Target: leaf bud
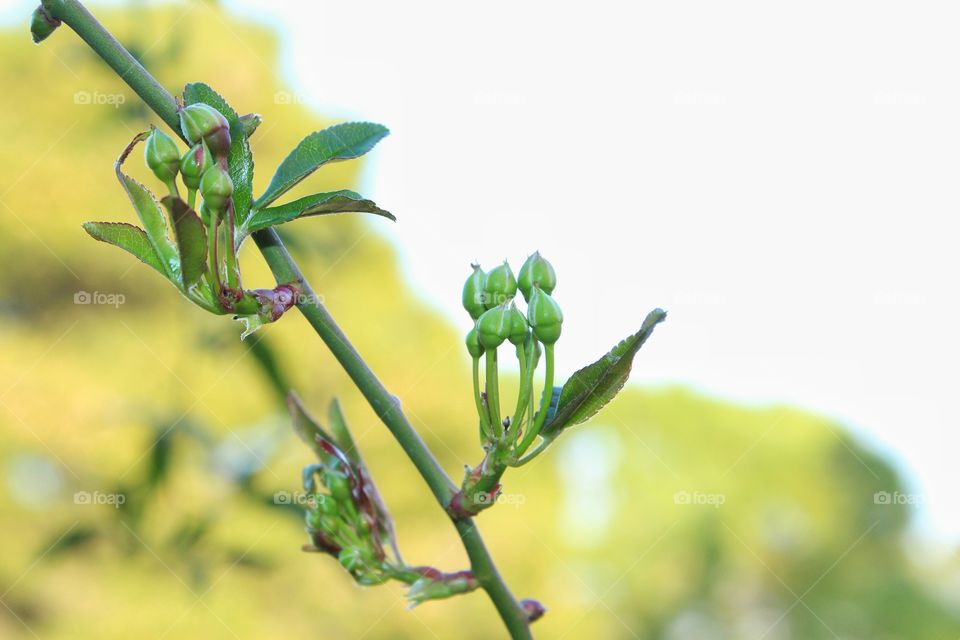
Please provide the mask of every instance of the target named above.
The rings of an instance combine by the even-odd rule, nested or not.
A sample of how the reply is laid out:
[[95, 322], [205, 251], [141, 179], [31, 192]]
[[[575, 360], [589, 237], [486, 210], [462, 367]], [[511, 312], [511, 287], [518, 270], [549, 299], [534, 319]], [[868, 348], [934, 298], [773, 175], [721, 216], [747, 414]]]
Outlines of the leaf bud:
[[43, 6], [38, 6], [32, 15], [30, 28], [32, 37], [34, 43], [39, 43], [51, 35], [53, 31], [61, 25], [61, 21], [49, 15], [49, 14]]

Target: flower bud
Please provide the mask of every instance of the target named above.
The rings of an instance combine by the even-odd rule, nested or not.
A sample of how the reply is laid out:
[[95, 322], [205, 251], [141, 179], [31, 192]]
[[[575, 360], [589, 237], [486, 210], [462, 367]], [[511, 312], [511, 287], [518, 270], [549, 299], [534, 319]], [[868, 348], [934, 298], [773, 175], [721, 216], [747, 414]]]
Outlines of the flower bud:
[[199, 185], [199, 189], [206, 205], [214, 212], [223, 212], [233, 192], [233, 184], [228, 172], [215, 163], [207, 169], [203, 174]]
[[341, 565], [348, 571], [352, 573], [357, 571], [361, 571], [364, 567], [364, 561], [359, 549], [352, 547], [348, 547], [341, 550], [341, 551], [338, 555], [338, 559]]
[[176, 178], [180, 164], [180, 155], [176, 144], [172, 138], [157, 128], [152, 128], [145, 145], [145, 162], [159, 180], [165, 183], [169, 183]]
[[315, 501], [315, 508], [317, 512], [330, 516], [338, 515], [339, 509], [335, 500], [330, 495], [321, 494], [316, 496]]
[[538, 285], [541, 290], [548, 294], [552, 294], [557, 282], [556, 275], [552, 265], [536, 251], [525, 262], [520, 270], [518, 278], [518, 285], [525, 299], [529, 302], [534, 285]]
[[322, 514], [315, 510], [307, 510], [305, 513], [305, 522], [308, 529], [312, 531], [316, 531], [321, 529], [321, 522]]
[[329, 474], [326, 480], [326, 483], [334, 500], [345, 505], [353, 502], [352, 492], [350, 482], [346, 475], [334, 472]]
[[188, 189], [195, 190], [199, 188], [202, 175], [213, 165], [213, 159], [205, 143], [201, 142], [195, 145], [183, 155], [180, 161], [180, 170], [184, 184]]
[[485, 350], [479, 339], [479, 335], [475, 326], [467, 335], [465, 341], [467, 349], [472, 358], [478, 358], [483, 355]]
[[476, 327], [480, 343], [485, 349], [494, 350], [509, 337], [511, 328], [509, 309], [505, 304], [488, 310], [478, 319]]
[[517, 291], [517, 281], [506, 260], [504, 263], [493, 269], [486, 275], [485, 289], [487, 296], [485, 303], [488, 309], [511, 302]]
[[559, 306], [553, 298], [547, 293], [534, 286], [528, 306], [528, 319], [536, 338], [548, 346], [554, 343], [560, 338], [563, 315]]
[[510, 327], [510, 333], [508, 338], [511, 343], [516, 346], [523, 344], [526, 339], [529, 332], [529, 325], [523, 313], [517, 308], [515, 304], [511, 304], [510, 308], [508, 312]]
[[464, 283], [462, 295], [462, 303], [465, 309], [475, 321], [477, 320], [487, 308], [484, 303], [486, 298], [485, 287], [486, 276], [479, 265], [473, 265], [473, 271]]
[[229, 129], [229, 124], [224, 115], [211, 106], [201, 103], [196, 103], [185, 107], [179, 111], [182, 132], [191, 144], [196, 144], [202, 140], [206, 142], [210, 150], [216, 157], [225, 156], [229, 151], [231, 140]]
[[34, 43], [39, 43], [51, 35], [55, 29], [61, 25], [61, 21], [50, 16], [44, 8], [40, 6], [33, 12], [30, 25], [32, 38]]

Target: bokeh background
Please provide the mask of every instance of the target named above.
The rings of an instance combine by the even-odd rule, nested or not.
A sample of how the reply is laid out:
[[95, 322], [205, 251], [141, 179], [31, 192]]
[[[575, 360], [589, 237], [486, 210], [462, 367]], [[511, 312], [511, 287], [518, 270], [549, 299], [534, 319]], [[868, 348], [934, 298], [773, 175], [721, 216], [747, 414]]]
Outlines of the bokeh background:
[[[956, 299], [950, 288], [953, 155], [922, 153], [958, 135], [944, 115], [957, 103], [957, 83], [920, 66], [950, 60], [945, 21], [933, 8], [915, 18], [882, 6], [859, 31], [861, 13], [837, 11], [830, 29], [808, 17], [726, 12], [699, 5], [686, 17], [653, 10], [621, 14], [615, 5], [550, 9], [511, 5], [459, 10], [423, 5], [117, 2], [93, 7], [105, 23], [169, 89], [197, 79], [212, 83], [240, 112], [259, 111], [266, 121], [252, 139], [260, 190], [284, 154], [308, 132], [347, 118], [377, 118], [396, 130], [368, 160], [326, 167], [301, 189], [355, 188], [397, 214], [400, 222], [344, 217], [300, 221], [281, 231], [315, 287], [453, 477], [478, 454], [458, 288], [472, 259], [515, 262], [539, 247], [558, 267], [567, 321], [558, 356], [566, 373], [595, 358], [638, 325], [648, 307], [665, 305], [672, 315], [638, 356], [633, 385], [591, 422], [563, 436], [551, 452], [506, 478], [511, 501], [479, 518], [489, 545], [514, 593], [540, 599], [550, 610], [534, 629], [543, 638], [755, 639], [946, 639], [960, 637], [960, 591], [953, 408]], [[394, 518], [406, 558], [454, 571], [467, 563], [455, 534], [405, 457], [301, 318], [293, 314], [240, 343], [238, 326], [187, 305], [171, 287], [128, 255], [89, 240], [80, 222], [134, 219], [111, 166], [120, 149], [153, 120], [136, 98], [65, 27], [38, 48], [29, 43], [26, 2], [3, 6], [0, 42], [0, 491], [0, 637], [33, 638], [450, 638], [499, 638], [501, 626], [483, 593], [407, 610], [400, 587], [359, 588], [327, 557], [305, 554], [300, 510], [274, 497], [296, 489], [309, 452], [290, 434], [282, 391], [292, 387], [318, 415], [338, 396]], [[254, 248], [242, 255], [249, 283], [272, 282]], [[109, 295], [120, 304], [77, 304], [81, 292]], [[812, 46], [836, 53], [812, 58], [800, 52]], [[903, 40], [924, 45], [904, 58]]]

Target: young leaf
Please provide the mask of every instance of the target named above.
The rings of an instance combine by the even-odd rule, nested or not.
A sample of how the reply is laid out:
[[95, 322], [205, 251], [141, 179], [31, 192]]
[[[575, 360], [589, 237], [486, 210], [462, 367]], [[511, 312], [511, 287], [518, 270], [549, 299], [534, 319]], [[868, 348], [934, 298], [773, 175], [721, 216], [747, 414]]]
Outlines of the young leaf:
[[249, 147], [247, 130], [251, 127], [245, 125], [234, 109], [227, 103], [225, 99], [209, 86], [203, 83], [189, 83], [184, 90], [184, 101], [186, 105], [201, 103], [214, 107], [225, 116], [230, 126], [231, 144], [228, 157], [229, 171], [234, 188], [233, 197], [235, 214], [238, 225], [247, 219], [252, 201], [252, 187], [254, 167], [253, 157]]
[[182, 278], [182, 286], [185, 291], [198, 282], [207, 270], [207, 240], [206, 231], [198, 215], [181, 199], [168, 196], [161, 200], [170, 212], [174, 226], [180, 259]]
[[82, 225], [85, 231], [95, 239], [120, 247], [130, 253], [141, 261], [155, 269], [163, 275], [167, 275], [162, 264], [153, 247], [146, 233], [138, 227], [125, 223], [97, 222], [87, 222]]
[[368, 152], [384, 137], [390, 132], [387, 128], [377, 124], [361, 122], [336, 125], [309, 135], [297, 145], [279, 166], [265, 192], [254, 202], [254, 207], [259, 209], [268, 205], [324, 164], [331, 162], [356, 158]]
[[628, 379], [634, 357], [637, 352], [654, 330], [655, 326], [666, 318], [666, 312], [660, 309], [656, 309], [647, 315], [640, 330], [620, 343], [598, 361], [579, 370], [564, 384], [556, 403], [556, 411], [541, 431], [544, 435], [558, 432], [563, 429], [583, 422], [591, 417], [616, 396]]
[[331, 435], [312, 418], [307, 412], [296, 393], [290, 391], [287, 397], [287, 405], [292, 419], [294, 431], [298, 436], [317, 456], [321, 460], [326, 459], [330, 454], [319, 445], [317, 435], [328, 441], [335, 442]]
[[128, 195], [142, 223], [147, 236], [162, 265], [164, 276], [176, 283], [180, 282], [180, 270], [178, 253], [175, 246], [167, 234], [167, 224], [162, 210], [152, 194], [148, 189], [122, 172], [122, 164], [136, 145], [150, 135], [145, 132], [136, 136], [124, 150], [114, 165], [117, 176]]
[[253, 211], [243, 228], [239, 230], [241, 238], [256, 231], [307, 216], [362, 212], [371, 213], [395, 220], [391, 213], [378, 207], [374, 202], [364, 199], [357, 193], [347, 190], [342, 190], [334, 192], [313, 194], [286, 204]]

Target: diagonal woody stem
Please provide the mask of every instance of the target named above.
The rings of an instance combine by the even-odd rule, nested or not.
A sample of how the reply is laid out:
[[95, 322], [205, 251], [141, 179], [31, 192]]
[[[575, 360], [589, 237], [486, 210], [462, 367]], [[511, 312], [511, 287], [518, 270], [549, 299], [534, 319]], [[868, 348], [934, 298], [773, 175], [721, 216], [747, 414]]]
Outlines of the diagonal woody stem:
[[[350, 342], [317, 297], [275, 231], [268, 228], [252, 235], [278, 283], [297, 282], [302, 294], [297, 303], [299, 309], [327, 346], [404, 450], [428, 485], [440, 506], [446, 510], [457, 489], [401, 410], [399, 399], [389, 393]], [[50, 16], [60, 20], [76, 32], [137, 94], [177, 135], [181, 135], [176, 101], [128, 51], [76, 0], [43, 0], [42, 4]], [[511, 637], [515, 639], [532, 638], [526, 616], [500, 575], [473, 521], [469, 518], [460, 518], [453, 520], [469, 558], [474, 576], [493, 602]]]

